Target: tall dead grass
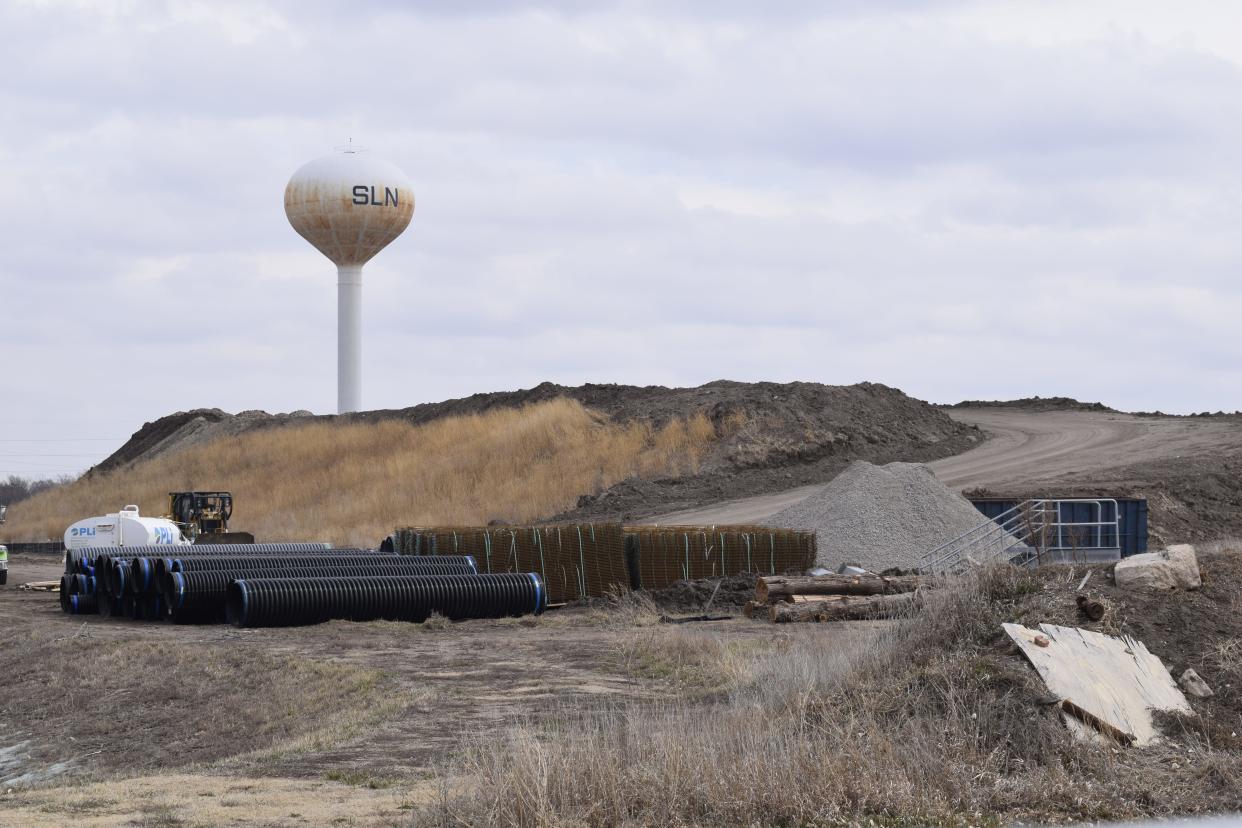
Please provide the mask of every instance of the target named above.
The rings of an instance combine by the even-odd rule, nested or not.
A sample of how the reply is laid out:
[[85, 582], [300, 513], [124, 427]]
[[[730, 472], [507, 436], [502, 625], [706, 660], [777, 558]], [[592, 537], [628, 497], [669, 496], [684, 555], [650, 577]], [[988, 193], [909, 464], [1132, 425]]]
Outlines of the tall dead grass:
[[372, 545], [398, 525], [485, 524], [492, 519], [525, 523], [570, 509], [581, 494], [595, 494], [626, 478], [682, 475], [695, 472], [716, 435], [712, 423], [702, 414], [675, 420], [658, 429], [641, 422], [617, 424], [566, 398], [524, 407], [442, 419], [418, 426], [398, 421], [348, 425], [314, 424], [256, 431], [194, 447], [104, 475], [90, 476], [12, 506], [4, 536], [10, 540], [59, 538], [69, 523], [87, 516], [113, 511], [128, 503], [138, 504], [144, 514], [158, 515], [166, 511], [168, 491], [226, 489], [235, 497], [234, 528], [251, 531], [261, 540], [319, 540]]
[[[416, 824], [532, 826], [711, 825], [999, 825], [1021, 820], [1058, 822], [1229, 808], [1241, 789], [1238, 757], [1200, 752], [1204, 773], [1178, 776], [1160, 750], [1127, 754], [1074, 742], [1052, 708], [1039, 704], [1044, 688], [996, 635], [1007, 604], [1027, 588], [1022, 576], [1007, 573], [939, 592], [919, 616], [857, 636], [842, 635], [840, 625], [809, 625], [789, 632], [785, 643], [753, 654], [741, 669], [732, 650], [726, 667], [737, 680], [733, 691], [705, 702], [689, 700], [590, 712], [567, 712], [555, 721], [515, 728], [507, 738], [477, 744], [451, 773], [469, 782], [465, 791], [419, 813]], [[703, 653], [702, 670], [720, 656], [722, 648], [703, 644], [700, 631], [673, 632], [667, 660], [682, 664], [691, 652]], [[1185, 749], [1168, 748], [1182, 764], [1187, 761]], [[697, 639], [679, 643], [677, 634]]]

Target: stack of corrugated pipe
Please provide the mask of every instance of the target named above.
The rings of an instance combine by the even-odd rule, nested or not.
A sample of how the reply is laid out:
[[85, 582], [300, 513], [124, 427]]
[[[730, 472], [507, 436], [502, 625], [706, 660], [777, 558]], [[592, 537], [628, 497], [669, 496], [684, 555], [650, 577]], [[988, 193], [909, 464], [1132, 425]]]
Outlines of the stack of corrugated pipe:
[[542, 613], [547, 605], [547, 593], [539, 574], [479, 574], [472, 556], [430, 556], [408, 557], [358, 548], [333, 549], [328, 544], [286, 543], [186, 546], [107, 547], [72, 550], [66, 554], [66, 573], [61, 579], [60, 604], [65, 613], [184, 623], [214, 623], [227, 621], [238, 626], [291, 626], [334, 620], [405, 620], [421, 622], [435, 612], [454, 620]]

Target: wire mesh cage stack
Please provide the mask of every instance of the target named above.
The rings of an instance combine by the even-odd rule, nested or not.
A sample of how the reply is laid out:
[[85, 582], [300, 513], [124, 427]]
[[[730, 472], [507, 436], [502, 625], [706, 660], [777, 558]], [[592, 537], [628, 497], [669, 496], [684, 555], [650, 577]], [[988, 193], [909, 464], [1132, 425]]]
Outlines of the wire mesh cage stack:
[[745, 525], [728, 526], [625, 526], [627, 560], [632, 586], [658, 590], [679, 581], [747, 574], [779, 574], [805, 571], [813, 566], [816, 558], [816, 537], [814, 532]]
[[400, 555], [474, 555], [480, 574], [535, 572], [542, 576], [551, 602], [558, 603], [605, 595], [632, 586], [626, 566], [624, 535], [620, 523], [580, 523], [536, 526], [436, 527], [412, 527], [397, 529], [384, 543]]

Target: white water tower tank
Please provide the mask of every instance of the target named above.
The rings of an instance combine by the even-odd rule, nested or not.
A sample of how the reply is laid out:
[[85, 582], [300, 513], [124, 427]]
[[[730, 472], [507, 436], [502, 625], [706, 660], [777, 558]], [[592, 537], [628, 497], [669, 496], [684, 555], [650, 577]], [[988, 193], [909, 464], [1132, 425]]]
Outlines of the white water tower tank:
[[408, 179], [395, 165], [352, 147], [307, 163], [294, 173], [285, 190], [285, 212], [293, 228], [338, 267], [338, 412], [345, 413], [361, 409], [361, 275], [363, 265], [406, 230], [413, 216], [414, 196]]

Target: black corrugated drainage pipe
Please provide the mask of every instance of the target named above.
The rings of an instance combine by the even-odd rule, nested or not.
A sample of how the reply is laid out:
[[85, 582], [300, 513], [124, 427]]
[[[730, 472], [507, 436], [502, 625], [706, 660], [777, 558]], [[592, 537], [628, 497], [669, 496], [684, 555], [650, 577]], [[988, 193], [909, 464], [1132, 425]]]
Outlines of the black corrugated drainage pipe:
[[364, 553], [357, 554], [347, 551], [339, 555], [282, 556], [193, 557], [189, 558], [163, 558], [156, 562], [156, 579], [161, 583], [168, 572], [218, 571], [238, 569], [254, 570], [273, 569], [288, 569], [325, 566], [385, 566], [411, 568], [426, 566], [450, 566], [462, 574], [477, 573], [477, 565], [473, 556], [423, 556], [418, 558]]
[[122, 598], [128, 593], [127, 584], [129, 578], [130, 562], [126, 560], [111, 560], [109, 564], [107, 577], [108, 581], [108, 589], [114, 598]]
[[72, 582], [73, 574], [66, 573], [60, 577], [59, 598], [59, 602], [63, 613], [70, 613], [69, 599], [71, 595]]
[[94, 614], [98, 612], [97, 599], [95, 595], [91, 594], [76, 594], [69, 596], [69, 608], [68, 610], [70, 614]]
[[154, 610], [154, 607], [150, 604], [148, 599], [152, 596], [146, 596], [126, 595], [124, 599], [125, 604], [129, 617], [133, 620], [162, 620], [162, 615], [152, 617], [148, 613]]
[[151, 590], [154, 585], [155, 570], [154, 563], [149, 557], [137, 557], [130, 560], [129, 566], [127, 590], [136, 596], [144, 596]]
[[544, 612], [547, 601], [543, 581], [537, 573], [476, 575], [358, 577], [344, 578], [238, 579], [229, 585], [225, 613], [230, 623], [245, 627], [311, 624], [337, 619], [364, 621], [381, 619], [423, 622], [434, 611], [453, 619], [491, 618]]
[[75, 574], [63, 574], [60, 579], [59, 602], [62, 611], [68, 614], [92, 614], [97, 612], [97, 604], [95, 592], [95, 579], [89, 575]]
[[[144, 595], [155, 589], [162, 562], [165, 569], [170, 558], [115, 552], [95, 558], [95, 569], [104, 573], [104, 587], [115, 594], [122, 588], [136, 595]], [[383, 556], [360, 549], [309, 549], [302, 552], [292, 553], [281, 550], [256, 551], [249, 545], [234, 545], [247, 552], [226, 551], [217, 555], [207, 552], [218, 547], [154, 547], [167, 553], [171, 550], [176, 550], [177, 559], [196, 559], [202, 557], [222, 558], [284, 556], [316, 558], [323, 557], [333, 558], [342, 555], [371, 556], [377, 558], [389, 559], [397, 556]], [[119, 562], [128, 565], [128, 570], [117, 575], [116, 566]]]
[[154, 591], [142, 596], [138, 599], [142, 607], [142, 616], [143, 620], [152, 621], [164, 621], [166, 616], [164, 606], [164, 598]]
[[233, 568], [207, 571], [166, 573], [160, 584], [166, 615], [180, 623], [223, 621], [228, 584], [239, 578], [339, 578], [369, 576], [462, 575], [473, 575], [473, 562], [458, 558], [437, 563], [414, 562], [406, 559], [358, 564], [342, 564], [325, 561], [323, 565], [282, 569], [259, 569]]
[[332, 544], [313, 542], [234, 544], [177, 546], [171, 545], [107, 546], [85, 547], [66, 551], [65, 562], [66, 572], [74, 573], [80, 564], [91, 565], [101, 555], [122, 555], [130, 557], [146, 556], [151, 557], [164, 555], [171, 551], [194, 554], [201, 550], [206, 554], [219, 555], [237, 552], [256, 554], [267, 552], [298, 553], [320, 551], [332, 551]]
[[157, 580], [164, 572], [172, 570], [172, 565], [174, 560], [187, 561], [205, 559], [237, 559], [241, 558], [262, 559], [334, 559], [340, 557], [364, 557], [370, 559], [392, 559], [398, 556], [381, 554], [372, 550], [357, 548], [348, 548], [317, 550], [302, 552], [225, 552], [217, 555], [206, 551], [212, 547], [195, 548], [191, 547], [183, 547], [152, 558]]

